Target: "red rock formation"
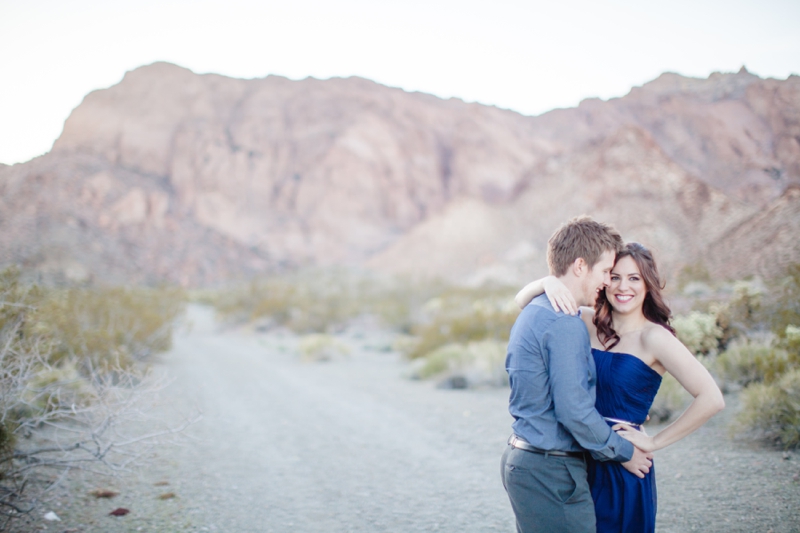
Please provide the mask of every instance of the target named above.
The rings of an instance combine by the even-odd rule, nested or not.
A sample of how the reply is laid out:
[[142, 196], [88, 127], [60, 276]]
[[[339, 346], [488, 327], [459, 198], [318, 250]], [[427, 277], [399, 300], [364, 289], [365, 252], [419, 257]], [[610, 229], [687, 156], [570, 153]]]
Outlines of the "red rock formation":
[[728, 278], [734, 278], [755, 274], [767, 277], [783, 274], [789, 265], [800, 263], [800, 247], [797, 240], [800, 235], [800, 186], [792, 185], [781, 196], [766, 207], [727, 231], [724, 235], [713, 244], [705, 256], [711, 273]]
[[[543, 263], [543, 248], [550, 231], [567, 217], [584, 212], [616, 223], [624, 233], [656, 248], [669, 269], [701, 260], [710, 246], [800, 180], [800, 78], [764, 81], [744, 71], [697, 80], [668, 73], [623, 97], [606, 102], [588, 99], [575, 109], [557, 110], [538, 117], [385, 87], [360, 78], [292, 81], [277, 77], [242, 81], [215, 75], [199, 75], [170, 64], [158, 63], [129, 72], [119, 85], [90, 93], [69, 118], [52, 152], [24, 164], [0, 168], [0, 263], [21, 262], [49, 275], [113, 281], [209, 283], [295, 265], [368, 264], [384, 270], [469, 279], [526, 277]], [[734, 276], [749, 272], [746, 267], [725, 270]]]

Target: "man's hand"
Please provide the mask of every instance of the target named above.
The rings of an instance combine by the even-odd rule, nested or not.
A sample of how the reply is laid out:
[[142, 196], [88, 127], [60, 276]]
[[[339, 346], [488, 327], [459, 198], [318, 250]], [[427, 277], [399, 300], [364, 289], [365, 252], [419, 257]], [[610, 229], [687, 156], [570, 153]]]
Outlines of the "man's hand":
[[640, 478], [644, 478], [645, 474], [649, 473], [652, 463], [653, 453], [646, 453], [634, 446], [634, 453], [630, 461], [621, 463], [624, 468], [633, 474]]

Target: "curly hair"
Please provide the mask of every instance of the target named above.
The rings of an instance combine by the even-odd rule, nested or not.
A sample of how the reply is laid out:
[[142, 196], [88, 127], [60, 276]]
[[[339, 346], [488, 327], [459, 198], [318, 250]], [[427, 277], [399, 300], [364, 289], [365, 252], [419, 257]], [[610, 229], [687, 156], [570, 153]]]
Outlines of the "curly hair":
[[[663, 327], [675, 335], [675, 329], [669, 324], [672, 317], [670, 308], [665, 302], [661, 293], [665, 285], [661, 280], [654, 258], [650, 251], [639, 243], [632, 242], [625, 245], [616, 258], [617, 263], [621, 258], [628, 256], [632, 258], [636, 263], [644, 281], [647, 292], [643, 303], [642, 312], [647, 320]], [[593, 322], [597, 329], [597, 337], [606, 349], [611, 349], [619, 343], [620, 338], [612, 325], [612, 308], [605, 291], [601, 291], [596, 301]]]

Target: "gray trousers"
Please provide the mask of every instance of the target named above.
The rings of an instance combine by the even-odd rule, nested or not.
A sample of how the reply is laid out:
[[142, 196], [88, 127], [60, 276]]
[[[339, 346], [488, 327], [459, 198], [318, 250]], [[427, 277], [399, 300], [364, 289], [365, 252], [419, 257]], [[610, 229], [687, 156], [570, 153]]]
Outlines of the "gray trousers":
[[584, 459], [572, 457], [560, 457], [534, 453], [514, 448], [509, 445], [502, 457], [501, 464], [502, 479], [516, 517], [517, 529], [518, 533], [596, 533], [596, 522], [594, 507], [587, 479], [587, 468]]

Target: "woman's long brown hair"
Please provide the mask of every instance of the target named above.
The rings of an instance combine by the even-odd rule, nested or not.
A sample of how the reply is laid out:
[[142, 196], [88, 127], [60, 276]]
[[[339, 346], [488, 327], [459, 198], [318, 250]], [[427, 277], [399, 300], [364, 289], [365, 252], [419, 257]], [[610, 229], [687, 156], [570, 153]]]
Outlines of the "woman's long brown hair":
[[[622, 251], [617, 254], [616, 261], [627, 256], [631, 257], [636, 263], [644, 281], [647, 292], [643, 304], [642, 311], [646, 319], [663, 327], [675, 335], [675, 329], [670, 325], [671, 311], [661, 295], [661, 291], [665, 286], [661, 279], [654, 259], [650, 251], [639, 243], [632, 242], [625, 245]], [[605, 291], [601, 291], [596, 302], [593, 322], [597, 329], [597, 337], [606, 349], [611, 349], [620, 342], [620, 337], [612, 327], [612, 308]]]

